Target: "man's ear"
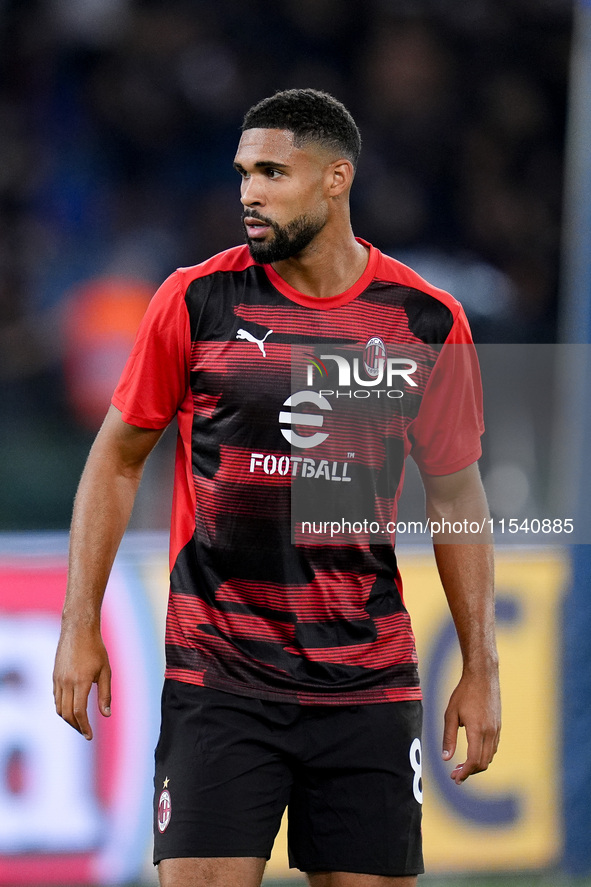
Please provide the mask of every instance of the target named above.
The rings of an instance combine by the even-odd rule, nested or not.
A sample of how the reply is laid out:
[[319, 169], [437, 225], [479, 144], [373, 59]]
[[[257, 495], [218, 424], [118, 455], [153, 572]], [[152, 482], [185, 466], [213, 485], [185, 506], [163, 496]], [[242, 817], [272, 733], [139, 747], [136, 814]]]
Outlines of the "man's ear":
[[330, 164], [328, 171], [328, 192], [330, 197], [337, 197], [348, 192], [352, 184], [355, 172], [353, 165], [349, 160], [342, 158]]

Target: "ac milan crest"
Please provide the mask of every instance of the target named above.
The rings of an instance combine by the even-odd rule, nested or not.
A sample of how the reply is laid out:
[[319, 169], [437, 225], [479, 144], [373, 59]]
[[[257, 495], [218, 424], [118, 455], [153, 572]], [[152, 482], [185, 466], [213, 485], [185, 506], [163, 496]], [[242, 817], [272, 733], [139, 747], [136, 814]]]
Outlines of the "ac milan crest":
[[364, 354], [364, 365], [367, 375], [373, 378], [377, 377], [383, 370], [386, 360], [386, 349], [384, 343], [380, 337], [374, 336], [369, 339], [365, 347]]
[[158, 806], [158, 815], [157, 819], [159, 832], [162, 833], [166, 830], [171, 818], [171, 797], [169, 791], [165, 789], [161, 793]]

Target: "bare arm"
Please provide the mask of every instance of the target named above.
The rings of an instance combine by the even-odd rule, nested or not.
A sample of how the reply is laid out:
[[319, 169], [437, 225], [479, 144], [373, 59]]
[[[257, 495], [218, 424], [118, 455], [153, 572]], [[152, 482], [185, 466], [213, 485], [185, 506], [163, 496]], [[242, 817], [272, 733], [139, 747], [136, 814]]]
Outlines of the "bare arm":
[[[468, 743], [467, 759], [453, 770], [451, 776], [458, 785], [472, 774], [486, 770], [498, 748], [501, 720], [501, 713], [494, 617], [494, 584], [493, 551], [487, 524], [483, 534], [471, 535], [443, 534], [433, 539], [436, 562], [458, 636], [463, 660], [462, 676], [446, 708], [443, 741], [443, 758], [449, 761], [455, 752], [459, 727], [465, 726]], [[441, 477], [423, 475], [427, 501], [427, 515], [432, 520], [480, 524], [488, 518], [488, 508], [477, 465], [473, 465], [454, 474]]]
[[92, 448], [81, 479], [75, 502], [71, 529], [68, 585], [62, 617], [62, 624], [53, 677], [56, 709], [59, 715], [88, 739], [93, 739], [87, 713], [88, 696], [93, 683], [97, 683], [99, 709], [104, 716], [110, 715], [110, 666], [100, 631], [100, 611], [106, 586], [115, 555], [129, 520], [146, 459], [162, 434], [162, 430], [143, 429], [126, 424], [117, 409], [112, 405]]

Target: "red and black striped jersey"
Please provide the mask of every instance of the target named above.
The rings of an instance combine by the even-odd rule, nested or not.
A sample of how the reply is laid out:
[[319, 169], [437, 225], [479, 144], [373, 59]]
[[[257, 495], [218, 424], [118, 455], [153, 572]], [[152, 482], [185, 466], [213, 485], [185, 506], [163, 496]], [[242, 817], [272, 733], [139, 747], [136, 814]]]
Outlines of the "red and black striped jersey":
[[166, 633], [167, 677], [259, 698], [322, 704], [366, 703], [420, 698], [415, 644], [396, 560], [392, 527], [403, 480], [405, 458], [410, 452], [424, 472], [443, 475], [460, 470], [479, 458], [482, 417], [480, 378], [467, 322], [459, 302], [367, 244], [370, 258], [364, 274], [350, 290], [322, 300], [297, 293], [270, 267], [254, 263], [246, 247], [233, 248], [195, 267], [178, 269], [165, 281], [151, 302], [113, 400], [126, 422], [142, 427], [163, 428], [177, 416], [178, 434], [170, 552], [171, 581]]

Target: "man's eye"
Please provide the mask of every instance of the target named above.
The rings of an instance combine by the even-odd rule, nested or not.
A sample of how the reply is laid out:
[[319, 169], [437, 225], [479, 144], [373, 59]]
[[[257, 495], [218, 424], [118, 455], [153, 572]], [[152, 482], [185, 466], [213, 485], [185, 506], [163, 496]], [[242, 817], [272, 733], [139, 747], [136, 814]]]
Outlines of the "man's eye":
[[271, 168], [267, 168], [266, 173], [268, 178], [274, 179], [280, 177], [281, 174], [279, 170]]

